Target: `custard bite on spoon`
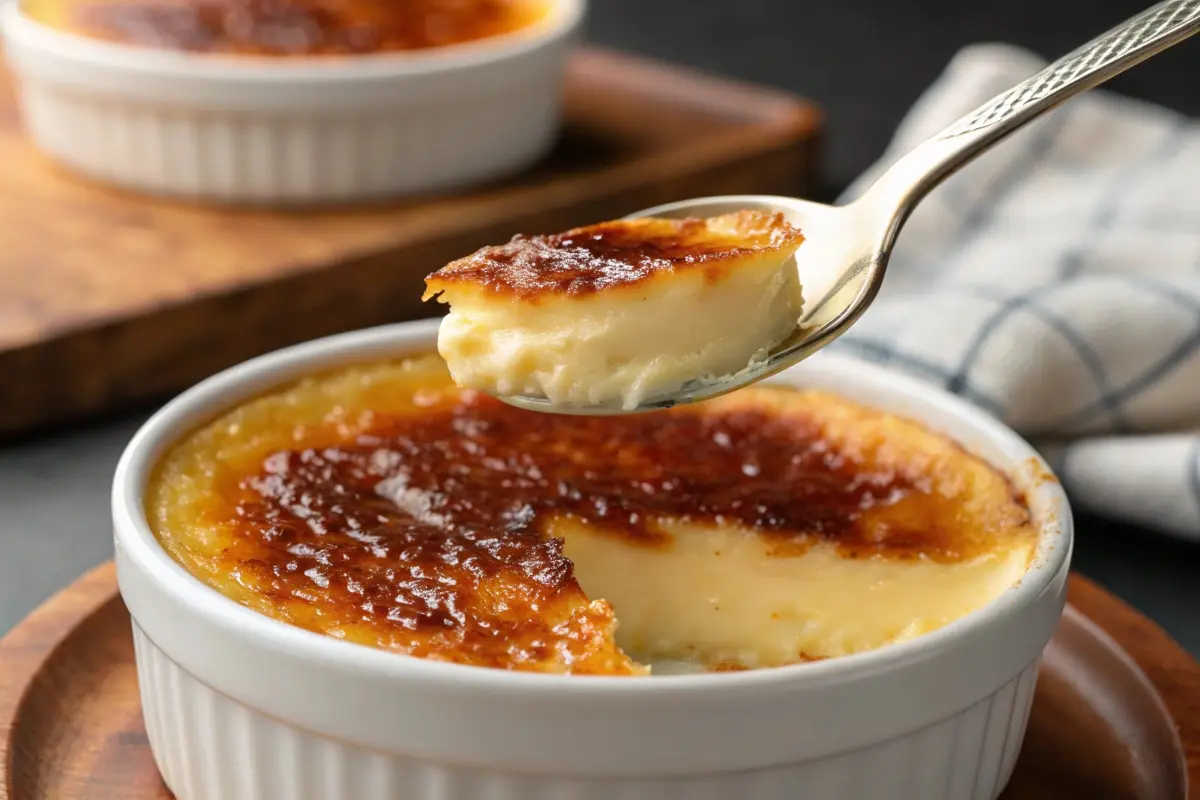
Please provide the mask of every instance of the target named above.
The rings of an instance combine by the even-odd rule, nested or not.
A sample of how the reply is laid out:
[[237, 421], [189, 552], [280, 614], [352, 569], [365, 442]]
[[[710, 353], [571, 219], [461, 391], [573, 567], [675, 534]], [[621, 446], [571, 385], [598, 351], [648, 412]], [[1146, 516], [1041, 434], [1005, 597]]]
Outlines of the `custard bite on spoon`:
[[478, 389], [500, 396], [542, 396], [559, 408], [611, 406], [633, 410], [645, 400], [672, 393], [694, 381], [716, 380], [747, 368], [797, 329], [803, 298], [794, 256], [804, 237], [777, 212], [742, 211], [704, 219], [642, 218], [607, 222], [546, 236], [518, 236], [506, 244], [488, 247], [446, 266], [426, 278], [426, 300], [436, 297], [451, 307], [439, 330], [438, 347], [459, 387]]

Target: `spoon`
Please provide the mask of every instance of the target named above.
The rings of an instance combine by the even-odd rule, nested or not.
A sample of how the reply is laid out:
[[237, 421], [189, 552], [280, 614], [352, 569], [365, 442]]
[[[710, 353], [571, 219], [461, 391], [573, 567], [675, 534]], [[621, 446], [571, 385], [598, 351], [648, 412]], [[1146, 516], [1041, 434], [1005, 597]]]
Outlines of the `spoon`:
[[1010, 134], [1071, 97], [1104, 82], [1200, 30], [1200, 0], [1166, 0], [1133, 17], [990, 100], [930, 138], [888, 168], [859, 198], [843, 206], [832, 206], [786, 197], [758, 195], [708, 197], [666, 204], [638, 212], [630, 217], [709, 217], [748, 208], [780, 213], [806, 235], [796, 258], [806, 299], [804, 315], [795, 331], [763, 359], [728, 377], [691, 381], [675, 392], [643, 400], [635, 409], [623, 409], [619, 405], [559, 406], [544, 397], [521, 395], [499, 397], [511, 405], [543, 412], [601, 415], [646, 412], [712, 398], [757, 382], [801, 361], [832, 342], [858, 320], [877, 295], [898, 232], [918, 202], [948, 176]]

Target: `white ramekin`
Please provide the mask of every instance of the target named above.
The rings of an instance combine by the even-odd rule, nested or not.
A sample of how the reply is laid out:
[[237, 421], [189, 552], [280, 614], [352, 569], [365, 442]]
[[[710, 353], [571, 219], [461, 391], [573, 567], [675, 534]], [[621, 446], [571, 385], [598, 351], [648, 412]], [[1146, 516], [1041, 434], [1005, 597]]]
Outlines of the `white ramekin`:
[[1032, 449], [998, 422], [940, 390], [862, 363], [820, 355], [777, 380], [825, 388], [914, 418], [948, 434], [1011, 475], [1025, 495], [1041, 529], [1039, 549], [1026, 577], [986, 607], [922, 638], [852, 657], [753, 672], [633, 679], [525, 674], [425, 661], [358, 646], [286, 625], [251, 611], [192, 578], [160, 548], [147, 525], [141, 500], [152, 467], [175, 440], [238, 402], [300, 375], [358, 361], [433, 350], [437, 321], [423, 321], [340, 335], [274, 353], [221, 373], [179, 396], [144, 425], [126, 450], [116, 472], [113, 496], [117, 568], [121, 592], [133, 618], [140, 689], [150, 743], [166, 782], [180, 800], [652, 800], [803, 798], [807, 800], [992, 800], [1006, 784], [1021, 744], [1041, 654], [1063, 610], [1073, 532], [1066, 497]]
[[25, 15], [15, 0], [1, 8], [7, 58], [15, 74], [24, 123], [35, 144], [54, 160], [97, 180], [148, 193], [228, 203], [314, 204], [378, 199], [453, 188], [515, 172], [541, 157], [551, 147], [561, 117], [561, 90], [569, 47], [581, 24], [587, 0], [553, 0], [551, 13], [538, 24], [512, 34], [429, 51], [326, 58], [232, 57], [186, 53], [100, 41], [52, 29]]

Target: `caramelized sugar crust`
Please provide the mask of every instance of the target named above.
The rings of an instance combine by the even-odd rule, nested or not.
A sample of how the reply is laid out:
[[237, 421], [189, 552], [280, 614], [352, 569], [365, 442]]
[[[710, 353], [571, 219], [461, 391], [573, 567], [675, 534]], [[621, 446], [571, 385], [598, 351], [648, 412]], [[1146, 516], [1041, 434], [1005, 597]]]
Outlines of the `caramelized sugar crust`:
[[518, 235], [505, 245], [486, 247], [435, 272], [427, 278], [426, 301], [453, 283], [470, 283], [494, 292], [529, 299], [544, 295], [584, 295], [612, 288], [636, 284], [657, 275], [685, 269], [704, 268], [710, 280], [718, 280], [725, 268], [740, 258], [798, 247], [804, 236], [777, 212], [743, 211], [710, 220], [695, 218], [675, 220], [656, 218], [611, 221], [545, 236]]
[[914, 425], [818, 392], [756, 387], [705, 404], [653, 414], [611, 417], [572, 417], [525, 412], [451, 385], [439, 361], [427, 359], [402, 365], [387, 365], [315, 379], [235, 411], [180, 443], [160, 465], [148, 496], [148, 516], [167, 549], [192, 572], [250, 607], [302, 627], [378, 647], [444, 660], [512, 669], [627, 674], [639, 671], [612, 643], [613, 612], [602, 602], [589, 603], [558, 540], [543, 537], [547, 520], [566, 515], [637, 547], [670, 547], [658, 521], [672, 518], [743, 529], [768, 538], [777, 557], [795, 557], [817, 542], [832, 542], [846, 558], [966, 560], [1033, 533], [1028, 514], [1003, 477], [952, 444]]
[[[513, 32], [538, 22], [546, 13], [545, 0], [59, 0], [70, 7], [64, 21], [67, 26], [83, 34], [126, 43], [197, 52], [260, 55], [310, 55], [357, 54], [428, 49], [467, 42]], [[39, 3], [50, 7], [56, 0], [33, 0], [35, 14]]]

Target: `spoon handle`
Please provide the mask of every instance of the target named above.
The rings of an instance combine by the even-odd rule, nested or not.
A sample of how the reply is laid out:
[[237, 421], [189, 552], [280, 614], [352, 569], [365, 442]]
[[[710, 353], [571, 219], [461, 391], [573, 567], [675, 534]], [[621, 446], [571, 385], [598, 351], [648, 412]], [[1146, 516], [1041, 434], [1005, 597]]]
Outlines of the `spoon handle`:
[[[995, 97], [944, 130], [935, 138], [946, 139], [989, 128], [999, 135], [1013, 130], [1072, 96], [1102, 83], [1142, 61], [1175, 44], [1200, 30], [1200, 0], [1165, 0], [1061, 58], [1033, 76]], [[978, 143], [967, 158], [983, 148]]]
[[883, 212], [888, 223], [883, 250], [889, 251], [901, 224], [919, 200], [946, 177], [1009, 134], [1074, 95], [1105, 82], [1125, 70], [1200, 31], [1200, 0], [1164, 0], [1049, 65], [1038, 73], [988, 101], [923, 143], [888, 169], [862, 197]]

